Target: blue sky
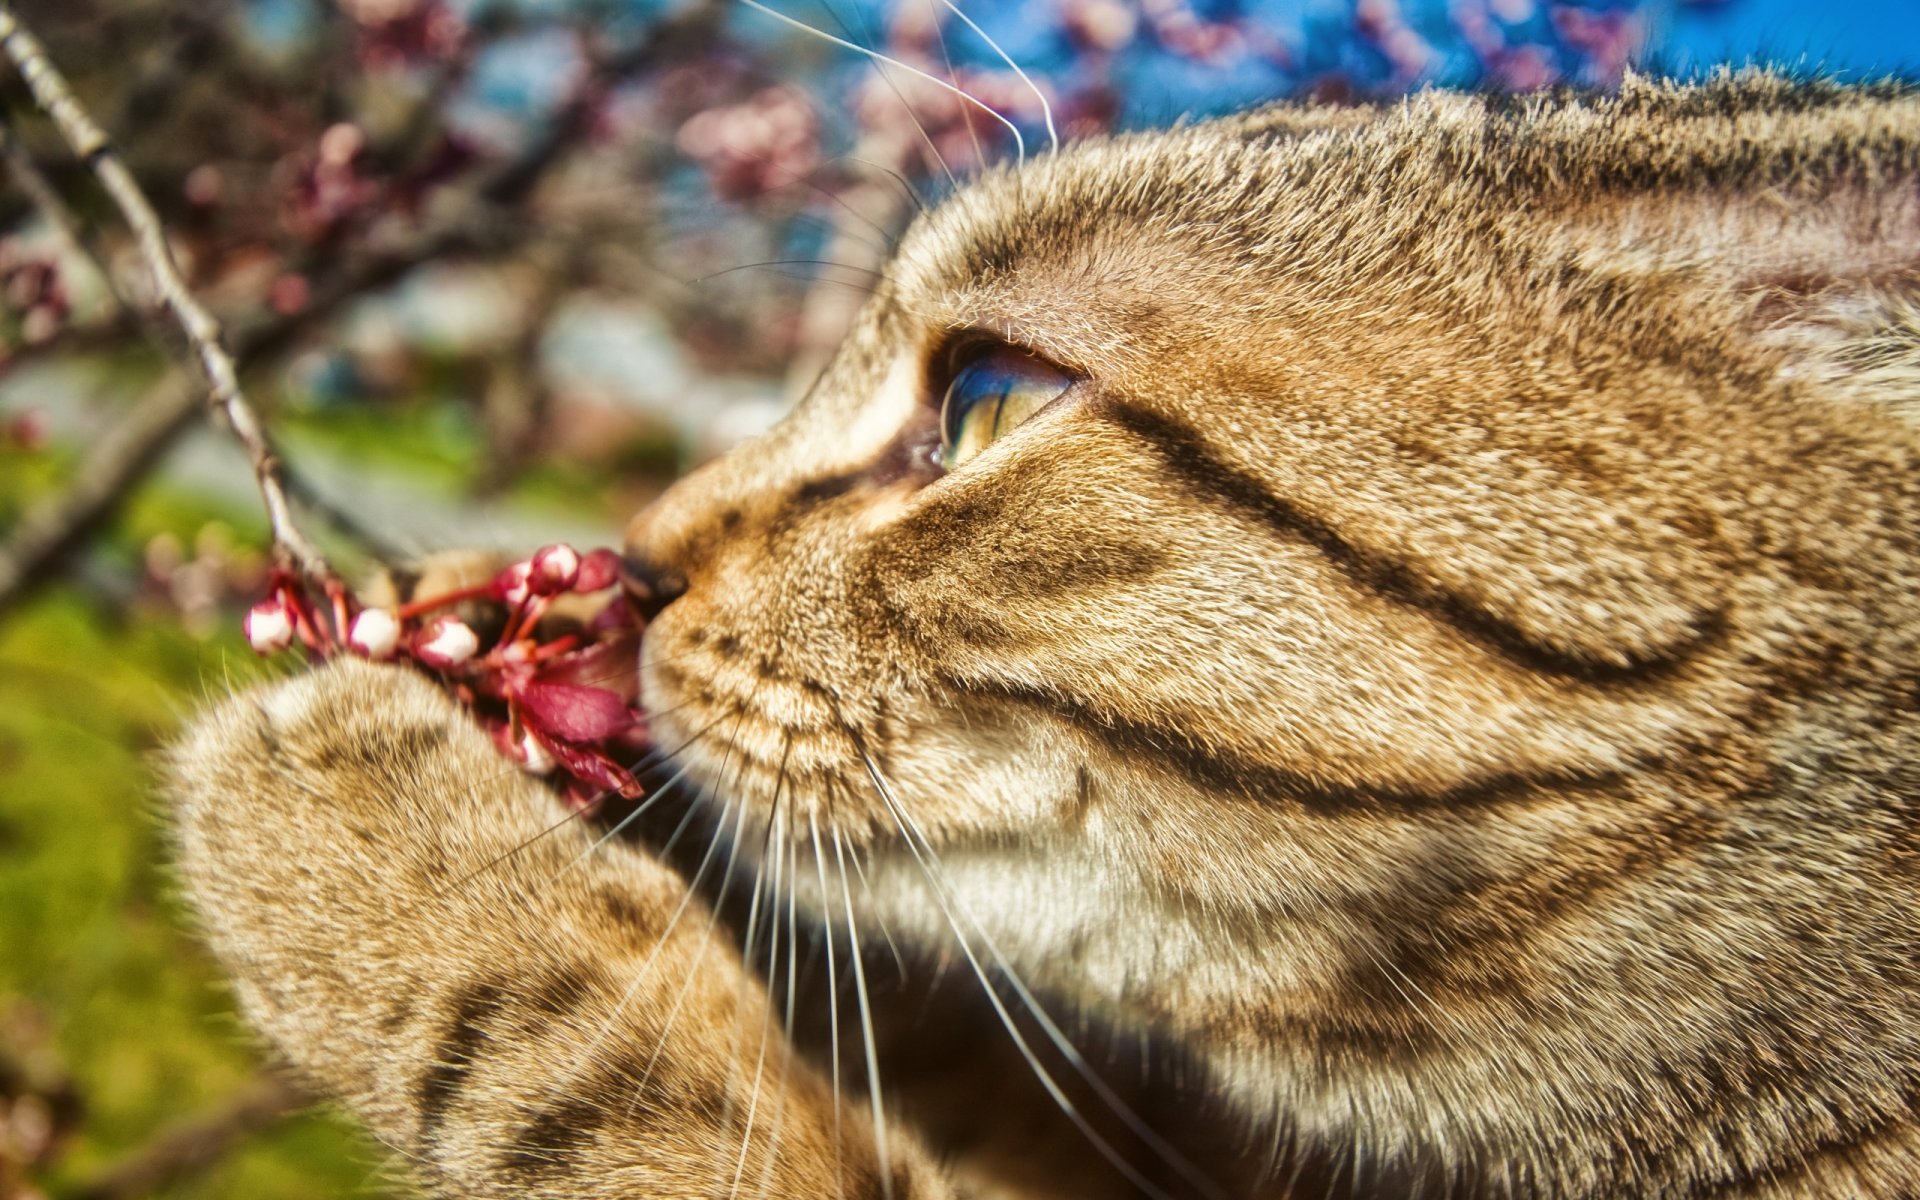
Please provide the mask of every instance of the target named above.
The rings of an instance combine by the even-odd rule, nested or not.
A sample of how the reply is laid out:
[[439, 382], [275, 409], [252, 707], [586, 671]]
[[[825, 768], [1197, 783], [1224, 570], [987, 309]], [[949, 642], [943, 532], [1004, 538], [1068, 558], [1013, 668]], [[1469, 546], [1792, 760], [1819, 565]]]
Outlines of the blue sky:
[[[1552, 8], [1594, 11], [1634, 8], [1651, 32], [1644, 60], [1656, 70], [1686, 75], [1723, 63], [1765, 62], [1857, 78], [1894, 74], [1920, 79], [1920, 0], [1516, 0], [1398, 0], [1401, 11], [1443, 54], [1435, 82], [1473, 83], [1477, 71], [1449, 16], [1459, 4], [1506, 12], [1532, 10], [1520, 24], [1501, 27], [1511, 41], [1550, 37]], [[1281, 36], [1299, 61], [1293, 73], [1258, 60], [1202, 64], [1160, 51], [1144, 36], [1119, 56], [1113, 76], [1123, 101], [1122, 125], [1160, 124], [1186, 113], [1218, 112], [1312, 87], [1330, 74], [1345, 75], [1373, 89], [1391, 74], [1375, 51], [1350, 33], [1356, 0], [1184, 0], [1203, 16], [1245, 15]], [[549, 104], [577, 59], [566, 36], [552, 33], [511, 40], [483, 57], [473, 97], [504, 116], [538, 111]], [[1071, 90], [1076, 57], [1058, 19], [1068, 0], [957, 0], [1021, 64]], [[865, 69], [853, 55], [800, 41], [791, 30], [742, 6], [731, 17], [733, 35], [763, 48], [771, 61], [788, 63], [794, 81], [816, 88], [821, 95], [849, 94]], [[866, 38], [905, 0], [770, 0], [772, 6], [824, 29]], [[254, 28], [268, 40], [291, 41], [311, 29], [313, 0], [252, 0]], [[602, 0], [595, 7], [628, 31], [682, 0]], [[948, 20], [954, 59], [993, 66], [993, 54]], [[583, 0], [503, 0], [529, 11], [565, 11], [583, 7]], [[450, 0], [457, 10], [468, 10], [483, 0]], [[822, 77], [823, 60], [836, 63]]]
[[1662, 6], [1659, 50], [1679, 67], [1758, 58], [1771, 62], [1819, 67], [1855, 77], [1890, 73], [1920, 76], [1920, 0], [1732, 0], [1728, 3]]

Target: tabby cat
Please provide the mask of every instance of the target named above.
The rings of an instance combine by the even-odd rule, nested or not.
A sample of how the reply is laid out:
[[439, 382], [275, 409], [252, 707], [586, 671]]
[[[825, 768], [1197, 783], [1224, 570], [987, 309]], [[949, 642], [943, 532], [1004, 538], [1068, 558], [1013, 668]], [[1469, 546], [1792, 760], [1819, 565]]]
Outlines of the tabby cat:
[[[435, 1196], [878, 1196], [1920, 1197], [1920, 93], [1746, 74], [1683, 86], [1633, 79], [1611, 98], [1419, 96], [1381, 109], [1288, 108], [1082, 144], [986, 174], [916, 221], [838, 358], [782, 426], [683, 481], [629, 529], [636, 592], [654, 615], [640, 666], [657, 739], [708, 798], [693, 818], [718, 834], [696, 871], [571, 823], [424, 679], [351, 661], [237, 696], [198, 722], [167, 764], [186, 885], [253, 1023], [321, 1092], [342, 1099]], [[885, 1017], [896, 952], [905, 969], [988, 979], [957, 1012], [1005, 1008], [1011, 1033], [958, 1016]], [[793, 962], [845, 983], [834, 1038], [814, 1038]]]

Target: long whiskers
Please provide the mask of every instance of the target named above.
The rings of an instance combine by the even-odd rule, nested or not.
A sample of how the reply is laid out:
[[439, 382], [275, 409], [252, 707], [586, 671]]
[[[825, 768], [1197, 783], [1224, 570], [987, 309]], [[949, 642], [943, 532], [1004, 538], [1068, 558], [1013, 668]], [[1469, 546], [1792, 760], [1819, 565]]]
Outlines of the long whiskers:
[[890, 1199], [892, 1195], [892, 1174], [890, 1169], [886, 1122], [879, 1075], [878, 1056], [869, 996], [864, 973], [863, 961], [847, 872], [843, 839], [837, 827], [832, 830], [841, 895], [848, 928], [849, 956], [852, 964], [861, 1019], [878, 1166], [883, 1195]]
[[1015, 141], [1019, 161], [1024, 162], [1026, 150], [1024, 140], [1017, 126], [1003, 114], [959, 87], [883, 53], [827, 33], [755, 0], [739, 0], [746, 6], [820, 39], [864, 55], [877, 62], [896, 67], [918, 77], [980, 109], [1009, 130]]
[[[798, 840], [787, 838], [784, 822], [775, 846], [784, 846], [786, 854], [783, 880], [787, 901], [787, 962], [783, 1016], [784, 1034], [779, 1102], [776, 1110], [767, 1159], [763, 1166], [759, 1192], [764, 1200], [770, 1188], [786, 1113], [787, 1081], [794, 1055], [793, 1044], [797, 978], [798, 950], [796, 911], [797, 900]], [[778, 968], [777, 945], [769, 966], [769, 991]]]
[[[841, 1109], [842, 1087], [838, 1006], [838, 976], [835, 963], [834, 938], [831, 921], [823, 925], [827, 964], [830, 1067], [830, 1077], [834, 1110], [833, 1114], [836, 1184], [838, 1194], [844, 1200], [845, 1186], [842, 1149], [844, 1145]], [[809, 812], [809, 831], [819, 890], [823, 905], [829, 893], [827, 886], [817, 819]]]
[[1059, 149], [1059, 140], [1050, 103], [1044, 92], [1005, 50], [1000, 44], [958, 6], [955, 0], [939, 0], [942, 4], [964, 23], [993, 50], [1031, 91], [1040, 105], [1049, 139], [1051, 151], [1057, 154]]
[[[769, 895], [769, 855], [779, 830], [782, 817], [781, 804], [786, 780], [792, 741], [790, 733], [785, 740], [766, 829], [755, 865], [755, 879], [743, 941], [741, 982], [735, 1011], [743, 1015], [749, 1007], [750, 977], [763, 898]], [[743, 1131], [741, 1148], [729, 1190], [729, 1197], [736, 1196], [749, 1154], [763, 1076], [771, 1019], [770, 1002], [762, 1011], [760, 1041]], [[779, 927], [777, 915], [770, 923], [769, 974], [777, 963], [779, 950]], [[779, 886], [779, 858], [774, 854], [771, 872], [773, 890]]]
[[860, 882], [862, 890], [875, 912], [875, 920], [894, 960], [902, 982], [909, 978], [905, 959], [886, 922], [879, 914], [879, 905], [874, 903], [874, 892], [856, 849], [850, 848], [847, 855]]
[[[669, 919], [658, 935], [652, 947], [611, 1011], [576, 1057], [576, 1068], [595, 1053], [646, 980], [673, 932], [691, 904], [715, 858], [731, 805], [724, 807], [700, 862]], [[668, 848], [660, 851], [663, 859], [700, 806], [696, 802], [669, 841]], [[748, 714], [743, 707], [736, 714], [735, 735]], [[721, 775], [730, 759], [735, 739], [730, 737], [728, 755], [723, 759]], [[722, 894], [715, 906], [716, 920], [720, 901], [724, 899], [724, 882]], [[703, 948], [710, 940], [703, 940]]]
[[[1168, 1194], [1124, 1158], [1073, 1103], [1021, 1033], [970, 942], [956, 912], [962, 905], [939, 863], [937, 853], [900, 802], [854, 726], [841, 717], [840, 724], [863, 763], [869, 779], [921, 871], [968, 964], [978, 979], [1002, 1024], [1043, 1087], [1092, 1146], [1132, 1184], [1159, 1200], [1171, 1200]], [[985, 929], [968, 914], [966, 919], [1000, 973], [1058, 1051], [1122, 1123], [1204, 1195], [1221, 1200], [1219, 1188], [1137, 1116], [1085, 1060], [1012, 967]]]
[[843, 161], [855, 163], [872, 169], [888, 176], [902, 189], [903, 194], [917, 213], [925, 213], [927, 205], [925, 201], [907, 178], [899, 171], [856, 155], [846, 154], [827, 161]]
[[[918, 133], [931, 161], [936, 164], [951, 186], [957, 185], [957, 178], [915, 110], [912, 103], [882, 64], [875, 63], [875, 72], [899, 102]], [[846, 18], [842, 17], [826, 0], [821, 1], [849, 39], [853, 39], [857, 34]], [[870, 30], [866, 34], [865, 41], [875, 41]]]
[[[781, 859], [776, 851], [769, 870], [764, 853], [744, 942], [743, 962], [751, 969], [755, 923], [764, 893], [768, 898], [768, 906], [772, 913], [769, 922], [769, 976], [776, 969], [781, 947], [777, 903], [778, 890], [781, 884]], [[772, 1021], [772, 1002], [769, 996], [762, 1006], [760, 1037], [740, 1151], [729, 1193], [730, 1198], [737, 1195], [748, 1157], [758, 1108]], [[772, 816], [769, 822], [768, 841], [770, 848], [783, 819], [779, 809], [779, 786], [777, 782]], [[769, 1141], [767, 1157], [769, 1165], [777, 1157], [781, 1108], [777, 1113]], [[740, 1012], [747, 1010], [746, 996], [751, 990], [748, 972], [742, 971]], [[784, 1104], [784, 1071], [780, 1092]]]
[[[948, 79], [958, 85], [959, 79], [945, 34], [944, 25], [934, 8], [935, 0], [926, 0], [929, 13], [933, 21], [933, 29]], [[975, 117], [971, 111], [962, 108], [961, 114], [974, 155], [974, 162], [984, 165], [986, 156], [975, 122]]]

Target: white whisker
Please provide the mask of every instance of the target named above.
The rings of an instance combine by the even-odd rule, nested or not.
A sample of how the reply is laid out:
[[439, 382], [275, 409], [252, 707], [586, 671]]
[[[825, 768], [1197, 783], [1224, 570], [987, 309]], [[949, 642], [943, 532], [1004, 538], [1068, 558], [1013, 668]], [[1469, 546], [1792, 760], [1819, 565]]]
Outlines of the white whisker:
[[[693, 900], [714, 858], [732, 806], [730, 801], [723, 801], [722, 812], [695, 873], [682, 892], [679, 902], [636, 973], [606, 1018], [575, 1059], [575, 1070], [587, 1061], [613, 1029], [627, 1006], [649, 976], [662, 950]], [[704, 788], [656, 857], [663, 862], [700, 808], [701, 801], [711, 792]], [[739, 712], [720, 771], [722, 776], [735, 748], [740, 724], [744, 722], [746, 711], [743, 707]], [[726, 891], [724, 879], [720, 895], [716, 900], [713, 920], [717, 920], [720, 904]], [[710, 921], [708, 938], [704, 939], [700, 957], [704, 959], [705, 945], [712, 941]], [[719, 722], [717, 717], [706, 729]], [[660, 1043], [664, 1046], [664, 1031]], [[660, 1051], [656, 1046], [655, 1059]]]
[[[750, 1087], [747, 1113], [743, 1126], [742, 1143], [729, 1191], [730, 1199], [736, 1197], [749, 1154], [764, 1070], [771, 1019], [770, 1001], [763, 1006], [760, 1039], [753, 1079]], [[747, 1005], [756, 920], [768, 879], [764, 849], [757, 872], [744, 943], [741, 986], [737, 1012], [744, 1013]], [[779, 926], [777, 920], [771, 923], [770, 955], [777, 961]], [[772, 837], [778, 819], [779, 787], [777, 783], [773, 803], [774, 815], [769, 822], [768, 839]]]
[[[738, 852], [750, 806], [739, 801], [726, 866], [722, 873], [704, 934], [694, 960], [676, 994], [652, 1054], [640, 1078], [641, 1085], [648, 1080], [667, 1044], [671, 1030], [710, 949], [718, 940], [715, 935], [728, 893], [733, 883]], [[700, 880], [725, 832], [729, 816], [734, 813], [736, 802], [729, 800], [723, 803], [723, 808], [699, 870], [689, 884], [675, 918], [687, 908], [687, 902], [697, 892]], [[724, 774], [738, 741], [732, 741], [723, 760], [719, 776], [724, 787]], [[743, 757], [741, 764], [742, 774], [746, 765]], [[746, 712], [744, 707], [741, 712], [743, 722]], [[641, 1089], [636, 1086], [636, 1099]]]
[[[950, 185], [957, 185], [957, 178], [915, 110], [913, 105], [883, 65], [876, 62], [874, 66], [875, 73], [894, 95], [913, 124], [931, 160], [945, 176]], [[851, 41], [857, 33], [848, 21], [825, 0], [820, 1]], [[864, 39], [870, 42], [874, 40], [870, 29]]]
[[848, 856], [860, 881], [862, 889], [875, 913], [875, 918], [883, 938], [894, 960], [902, 981], [906, 980], [908, 976], [905, 960], [885, 920], [878, 915], [879, 905], [875, 903], [873, 890], [857, 851], [849, 850]]
[[[934, 31], [948, 79], [958, 86], [959, 78], [953, 62], [944, 29], [944, 23], [939, 18], [934, 6], [936, 0], [927, 0], [928, 11], [933, 20]], [[985, 165], [986, 154], [974, 122], [973, 114], [963, 109], [961, 113], [974, 154], [975, 163]]]
[[1058, 154], [1059, 140], [1050, 103], [1043, 91], [1033, 80], [989, 34], [959, 7], [955, 0], [939, 0], [942, 4], [964, 23], [993, 50], [1033, 93], [1041, 107], [1049, 139], [1051, 152]]
[[[776, 813], [781, 828], [775, 839], [776, 847], [785, 847], [785, 856], [779, 882], [784, 884], [787, 901], [787, 935], [786, 1002], [783, 1017], [784, 1038], [777, 1106], [769, 1138], [768, 1154], [762, 1169], [759, 1193], [763, 1200], [769, 1194], [773, 1172], [784, 1127], [790, 1070], [795, 1057], [793, 1030], [798, 952], [797, 929], [795, 916], [798, 861], [798, 845], [788, 837], [785, 813]], [[778, 969], [777, 920], [776, 916], [776, 946], [769, 965], [769, 994], [772, 980]]]
[[[842, 1149], [844, 1145], [841, 1112], [842, 1080], [841, 1076], [838, 1001], [839, 981], [835, 964], [834, 935], [831, 921], [823, 923], [827, 964], [829, 1015], [830, 1077], [834, 1105], [833, 1122], [834, 1130], [836, 1183], [839, 1196], [844, 1200], [845, 1192]], [[828, 893], [817, 820], [809, 811], [809, 832], [823, 907]]]
[[1019, 161], [1024, 162], [1025, 152], [1024, 140], [1015, 124], [995, 109], [974, 97], [964, 90], [910, 65], [877, 51], [822, 31], [755, 0], [740, 0], [744, 5], [814, 36], [908, 72], [956, 96], [987, 113], [1010, 131], [1015, 140]]
[[866, 1060], [878, 1166], [883, 1195], [891, 1199], [893, 1192], [885, 1114], [880, 1082], [878, 1058], [869, 995], [864, 976], [863, 959], [848, 881], [843, 840], [836, 827], [832, 831], [844, 911], [846, 916], [850, 946], [849, 955], [853, 968], [862, 1024], [862, 1033]]
[[[1134, 1186], [1161, 1200], [1172, 1198], [1127, 1161], [1076, 1107], [1022, 1035], [975, 952], [955, 910], [963, 907], [939, 864], [936, 852], [902, 805], [854, 728], [843, 721], [843, 726], [865, 766], [866, 773], [925, 878], [961, 950], [1005, 1028], [1040, 1083], [1089, 1143]], [[984, 928], [968, 914], [966, 920], [1021, 1003], [1041, 1027], [1053, 1045], [1115, 1115], [1163, 1159], [1205, 1195], [1220, 1200], [1222, 1192], [1143, 1121], [1092, 1068], [1020, 978]]]

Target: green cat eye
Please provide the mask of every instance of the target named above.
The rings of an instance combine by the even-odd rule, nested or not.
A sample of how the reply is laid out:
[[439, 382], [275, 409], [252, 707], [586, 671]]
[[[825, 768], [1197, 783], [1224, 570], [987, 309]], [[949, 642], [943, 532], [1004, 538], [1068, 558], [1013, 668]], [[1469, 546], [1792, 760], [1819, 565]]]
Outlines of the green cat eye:
[[1074, 383], [1071, 376], [1041, 359], [1004, 346], [970, 360], [954, 374], [943, 398], [941, 422], [942, 436], [941, 463], [948, 469], [957, 468], [1065, 392]]

